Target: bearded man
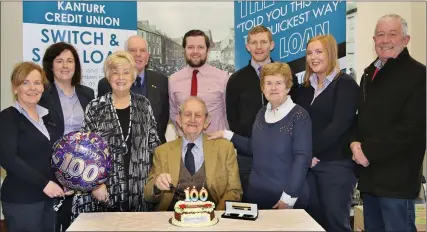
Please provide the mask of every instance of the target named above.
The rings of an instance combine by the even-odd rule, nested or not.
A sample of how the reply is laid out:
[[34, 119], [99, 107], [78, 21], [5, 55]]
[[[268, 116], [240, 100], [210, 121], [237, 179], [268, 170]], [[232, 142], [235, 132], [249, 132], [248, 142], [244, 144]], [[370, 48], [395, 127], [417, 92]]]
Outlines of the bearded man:
[[169, 79], [169, 92], [170, 114], [170, 119], [173, 123], [179, 135], [183, 135], [176, 123], [176, 117], [179, 111], [179, 107], [185, 100], [191, 96], [196, 96], [203, 100], [207, 106], [208, 112], [211, 117], [210, 125], [206, 128], [206, 133], [211, 133], [220, 130], [228, 129], [225, 98], [226, 87], [229, 77], [228, 73], [212, 66], [206, 63], [210, 47], [210, 41], [208, 36], [202, 30], [190, 30], [184, 35], [183, 40], [184, 56], [188, 65], [181, 70], [171, 75]]

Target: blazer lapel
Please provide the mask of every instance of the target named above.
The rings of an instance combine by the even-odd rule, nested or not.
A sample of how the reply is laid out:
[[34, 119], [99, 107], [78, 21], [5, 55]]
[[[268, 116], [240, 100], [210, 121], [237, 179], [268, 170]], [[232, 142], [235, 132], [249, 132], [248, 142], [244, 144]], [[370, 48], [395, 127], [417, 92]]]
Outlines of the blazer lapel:
[[53, 109], [57, 112], [60, 117], [59, 117], [63, 122], [64, 118], [63, 113], [60, 101], [58, 92], [54, 83], [51, 83], [50, 88], [50, 92], [51, 96], [52, 104]]
[[43, 117], [44, 124], [46, 128], [48, 131], [50, 137], [50, 141], [52, 144], [52, 145], [57, 141], [53, 141], [53, 138], [59, 137], [61, 137], [55, 134], [57, 125], [53, 122], [49, 114]]
[[77, 85], [76, 84], [75, 89], [76, 93], [79, 100], [81, 107], [82, 105], [83, 111], [84, 113], [85, 111], [85, 109], [88, 103], [88, 99], [82, 91], [81, 86]]
[[215, 177], [215, 173], [217, 161], [217, 148], [213, 145], [214, 141], [208, 141], [206, 136], [207, 135], [203, 134], [203, 149], [205, 166], [206, 180], [209, 186], [212, 182], [214, 177]]
[[152, 76], [148, 70], [145, 71], [145, 72], [147, 95], [147, 99], [149, 100], [152, 107], [157, 107], [158, 103], [159, 104], [157, 95], [157, 88], [156, 83], [154, 79], [155, 77]]
[[172, 146], [171, 150], [168, 155], [168, 163], [169, 173], [172, 179], [172, 183], [176, 188], [179, 180], [180, 169], [182, 157], [182, 138], [179, 138], [173, 142], [176, 143]]

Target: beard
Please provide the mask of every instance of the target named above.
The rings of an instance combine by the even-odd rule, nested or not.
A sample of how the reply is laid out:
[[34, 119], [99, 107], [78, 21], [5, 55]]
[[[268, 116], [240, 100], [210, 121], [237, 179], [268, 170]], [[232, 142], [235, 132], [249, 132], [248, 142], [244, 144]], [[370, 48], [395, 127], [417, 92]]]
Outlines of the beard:
[[185, 56], [186, 63], [191, 67], [196, 68], [203, 66], [206, 62], [207, 60], [207, 56], [200, 58], [199, 62], [196, 63], [191, 60], [192, 59], [187, 56]]

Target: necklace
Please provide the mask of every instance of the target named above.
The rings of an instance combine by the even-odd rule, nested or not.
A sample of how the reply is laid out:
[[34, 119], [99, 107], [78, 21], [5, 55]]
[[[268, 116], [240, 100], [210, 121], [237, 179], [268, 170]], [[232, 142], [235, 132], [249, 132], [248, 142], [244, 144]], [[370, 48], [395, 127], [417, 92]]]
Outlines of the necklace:
[[128, 131], [125, 139], [124, 136], [121, 124], [117, 114], [116, 108], [114, 105], [113, 95], [111, 95], [111, 106], [114, 117], [117, 122], [119, 126], [121, 137], [123, 142], [121, 145], [125, 150], [124, 154], [127, 154], [128, 150], [127, 143], [125, 142], [129, 139], [130, 135], [131, 128], [132, 122], [132, 103], [131, 99], [132, 97], [130, 94], [130, 100], [129, 105], [130, 109], [129, 120], [129, 124]]

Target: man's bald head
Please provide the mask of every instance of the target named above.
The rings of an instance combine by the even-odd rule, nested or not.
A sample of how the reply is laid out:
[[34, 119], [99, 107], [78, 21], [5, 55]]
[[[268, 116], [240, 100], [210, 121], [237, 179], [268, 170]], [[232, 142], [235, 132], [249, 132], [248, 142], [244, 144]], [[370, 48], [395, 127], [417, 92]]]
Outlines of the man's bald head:
[[147, 41], [143, 38], [137, 35], [134, 35], [129, 37], [125, 44], [125, 49], [132, 54], [133, 57], [135, 61], [137, 70], [138, 70], [138, 73], [142, 72], [142, 70], [144, 70], [146, 65], [147, 65], [149, 57], [148, 49], [148, 45]]

